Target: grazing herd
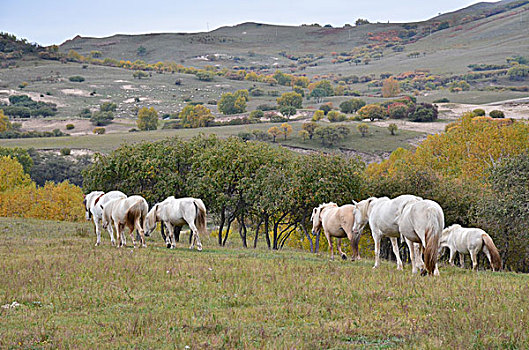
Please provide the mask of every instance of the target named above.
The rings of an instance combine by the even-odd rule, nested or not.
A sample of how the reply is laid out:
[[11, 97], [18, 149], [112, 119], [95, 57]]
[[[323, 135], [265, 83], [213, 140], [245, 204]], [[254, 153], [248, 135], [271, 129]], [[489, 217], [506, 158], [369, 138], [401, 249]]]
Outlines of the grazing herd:
[[[381, 238], [386, 237], [390, 239], [397, 262], [397, 269], [402, 270], [403, 266], [398, 247], [398, 238], [404, 239], [409, 249], [413, 274], [420, 270], [422, 274], [439, 275], [437, 260], [442, 248], [447, 247], [450, 251], [449, 263], [453, 265], [454, 253], [459, 252], [462, 268], [464, 264], [464, 254], [470, 253], [474, 271], [477, 267], [477, 256], [481, 250], [487, 257], [494, 271], [501, 270], [501, 257], [490, 236], [479, 228], [464, 228], [459, 225], [453, 225], [444, 229], [444, 212], [438, 203], [412, 195], [402, 195], [393, 199], [386, 197], [377, 198], [373, 197], [339, 207], [336, 203], [324, 203], [315, 208], [312, 213], [312, 234], [318, 234], [323, 230], [329, 244], [331, 259], [335, 256], [331, 237], [338, 238], [337, 248], [343, 260], [348, 258], [342, 250], [341, 239], [348, 238], [352, 249], [352, 261], [360, 259], [358, 246], [360, 237], [365, 225], [369, 224], [375, 247], [375, 269], [380, 265], [380, 246]], [[142, 196], [134, 195], [129, 197], [120, 191], [103, 192], [95, 191], [85, 196], [84, 203], [87, 220], [93, 219], [97, 238], [96, 246], [101, 243], [101, 226], [108, 231], [113, 245], [120, 247], [126, 245], [125, 228], [128, 228], [133, 245], [137, 246], [132, 232], [137, 229], [141, 242], [141, 247], [146, 247], [145, 238], [155, 230], [158, 221], [167, 228], [168, 235], [164, 237], [168, 248], [175, 248], [178, 235], [183, 225], [188, 225], [191, 231], [190, 241], [190, 249], [202, 250], [200, 235], [206, 234], [206, 208], [202, 200], [194, 198], [176, 198], [172, 196], [153, 206], [149, 211], [147, 202]], [[114, 240], [114, 230], [117, 236]]]
[[444, 229], [444, 212], [438, 203], [412, 195], [403, 195], [392, 199], [386, 197], [378, 198], [372, 197], [357, 203], [349, 204], [339, 207], [334, 203], [326, 203], [314, 208], [311, 219], [313, 224], [313, 234], [319, 233], [323, 227], [331, 252], [331, 260], [333, 256], [333, 246], [331, 238], [335, 236], [338, 240], [338, 250], [344, 260], [346, 256], [341, 249], [341, 239], [346, 237], [350, 240], [352, 248], [352, 260], [360, 259], [358, 247], [359, 238], [366, 224], [369, 224], [375, 245], [375, 269], [380, 265], [380, 242], [382, 237], [389, 237], [397, 261], [397, 269], [401, 270], [403, 266], [399, 251], [397, 238], [404, 239], [409, 249], [412, 268], [412, 273], [417, 273], [420, 269], [422, 274], [439, 275], [437, 260], [442, 247], [448, 247], [450, 251], [450, 263], [452, 264], [455, 251], [460, 252], [460, 261], [464, 261], [463, 254], [470, 253], [475, 270], [477, 266], [477, 254], [482, 250], [489, 259], [492, 269], [496, 271], [501, 269], [501, 258], [490, 236], [480, 229], [466, 229], [456, 225]]
[[[206, 234], [206, 209], [201, 199], [189, 198], [183, 198], [177, 199], [172, 196], [160, 203], [155, 204], [149, 212], [147, 201], [139, 195], [128, 196], [119, 191], [113, 191], [106, 193], [99, 191], [94, 191], [85, 196], [83, 203], [87, 220], [93, 219], [97, 238], [96, 247], [101, 243], [101, 227], [105, 228], [109, 233], [112, 245], [119, 247], [126, 245], [125, 228], [129, 228], [129, 233], [134, 247], [136, 247], [133, 232], [135, 228], [139, 232], [142, 247], [146, 247], [145, 239], [156, 227], [156, 223], [160, 221], [167, 228], [169, 233], [165, 238], [168, 248], [175, 248], [175, 229], [179, 232], [181, 227], [187, 224], [192, 232], [191, 248], [202, 250], [199, 234]], [[117, 245], [114, 239], [114, 229], [116, 233]]]

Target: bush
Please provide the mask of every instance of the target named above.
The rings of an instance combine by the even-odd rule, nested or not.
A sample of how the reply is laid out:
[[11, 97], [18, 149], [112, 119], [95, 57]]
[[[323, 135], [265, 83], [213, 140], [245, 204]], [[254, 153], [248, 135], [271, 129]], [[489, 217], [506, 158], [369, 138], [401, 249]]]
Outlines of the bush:
[[73, 76], [69, 77], [69, 81], [74, 82], [81, 82], [85, 81], [85, 78], [81, 76], [80, 76], [76, 75], [78, 76]]
[[158, 114], [156, 110], [152, 107], [150, 108], [144, 107], [139, 110], [138, 114], [137, 125], [139, 130], [156, 130], [158, 126]]
[[284, 116], [288, 118], [291, 116], [295, 115], [296, 111], [296, 108], [293, 106], [285, 106], [280, 108], [280, 113]]
[[275, 123], [282, 123], [288, 121], [288, 118], [283, 117], [285, 116], [274, 114], [273, 113], [270, 117], [270, 122]]
[[489, 116], [493, 118], [504, 118], [505, 116], [504, 112], [499, 110], [493, 110], [489, 112]]
[[97, 127], [93, 129], [93, 133], [96, 134], [105, 134], [105, 130], [106, 132], [105, 128], [101, 127]]
[[116, 103], [109, 102], [105, 102], [100, 105], [100, 111], [103, 112], [115, 112], [117, 108], [117, 107]]
[[346, 120], [347, 119], [346, 115], [341, 113], [337, 111], [330, 111], [327, 115], [328, 120], [331, 122], [341, 122]]
[[256, 107], [257, 110], [266, 111], [277, 110], [278, 107], [277, 106], [273, 106], [266, 104], [261, 104]]
[[324, 112], [324, 115], [327, 115], [328, 112], [332, 110], [332, 109], [328, 104], [324, 104], [320, 106], [319, 109], [320, 110]]
[[438, 116], [437, 106], [432, 104], [424, 103], [420, 103], [415, 106], [410, 108], [408, 115], [408, 120], [416, 122], [428, 122], [436, 120]]
[[79, 117], [84, 118], [91, 118], [92, 114], [91, 110], [88, 108], [83, 108], [79, 114]]
[[382, 107], [378, 105], [374, 104], [370, 104], [363, 107], [358, 111], [358, 113], [363, 119], [367, 118], [373, 121], [376, 119], [384, 119], [386, 116], [386, 110]]
[[396, 124], [392, 123], [388, 125], [388, 130], [389, 130], [391, 135], [396, 135], [396, 131], [398, 130], [398, 126]]
[[64, 148], [60, 149], [60, 151], [61, 155], [66, 156], [71, 154], [71, 149], [69, 148]]
[[114, 118], [113, 113], [109, 111], [104, 112], [102, 111], [97, 111], [92, 113], [92, 117], [90, 119], [91, 123], [96, 126], [104, 126], [110, 124]]
[[75, 128], [74, 124], [66, 124], [65, 128], [67, 129], [65, 130], [71, 130]]
[[388, 112], [389, 118], [394, 119], [403, 119], [407, 117], [408, 115], [408, 107], [403, 103], [398, 103], [398, 102], [392, 104], [388, 106]]
[[362, 137], [365, 137], [368, 133], [369, 127], [370, 126], [364, 123], [361, 123], [357, 125], [357, 130], [361, 133]]
[[250, 113], [249, 117], [252, 119], [259, 120], [264, 117], [264, 112], [261, 110], [255, 110], [251, 112]]
[[477, 108], [479, 109], [475, 109], [471, 112], [476, 116], [485, 116], [486, 114], [485, 110], [483, 109]]
[[449, 99], [445, 97], [445, 98], [438, 99], [433, 101], [433, 103], [449, 103], [450, 101]]
[[320, 110], [316, 110], [318, 111], [315, 111], [312, 117], [312, 121], [316, 122], [324, 118], [324, 111]]
[[339, 106], [342, 113], [353, 113], [357, 111], [361, 108], [367, 104], [361, 99], [355, 98], [342, 102]]

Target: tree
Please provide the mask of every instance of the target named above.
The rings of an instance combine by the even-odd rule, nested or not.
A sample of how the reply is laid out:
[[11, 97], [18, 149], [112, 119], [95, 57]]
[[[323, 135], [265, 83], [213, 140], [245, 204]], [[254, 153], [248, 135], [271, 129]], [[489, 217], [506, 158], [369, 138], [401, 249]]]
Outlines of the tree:
[[195, 74], [197, 78], [201, 81], [213, 81], [215, 74], [212, 72], [205, 70], [198, 70]]
[[320, 110], [324, 112], [324, 115], [327, 115], [330, 110], [331, 112], [332, 108], [329, 104], [324, 104], [320, 106], [319, 109]]
[[240, 90], [235, 93], [228, 93], [222, 94], [221, 98], [217, 104], [218, 108], [220, 112], [226, 115], [232, 114], [243, 113], [246, 109], [246, 103], [248, 100], [248, 90]]
[[393, 103], [388, 106], [388, 114], [389, 118], [396, 119], [402, 119], [407, 117], [408, 115], [408, 108], [406, 104], [397, 102]]
[[391, 135], [396, 135], [396, 131], [398, 130], [398, 126], [396, 124], [392, 123], [388, 125], [388, 130], [389, 130]]
[[2, 109], [0, 109], [0, 132], [3, 132], [11, 130], [13, 128], [11, 122], [10, 122], [8, 117], [4, 115], [4, 113]]
[[312, 120], [313, 121], [315, 122], [320, 120], [324, 118], [325, 115], [324, 111], [320, 110], [316, 110], [313, 115]]
[[302, 95], [296, 92], [286, 92], [281, 95], [281, 97], [277, 98], [277, 102], [280, 107], [288, 107], [301, 108], [302, 106]]
[[100, 105], [100, 111], [103, 112], [115, 112], [117, 108], [117, 107], [116, 103], [109, 102], [105, 102]]
[[327, 113], [327, 117], [330, 122], [339, 122], [344, 121], [347, 119], [346, 115], [341, 113], [337, 111], [331, 111]]
[[288, 118], [291, 116], [295, 115], [296, 111], [296, 108], [292, 106], [283, 106], [285, 107], [281, 107], [280, 112], [282, 115]]
[[357, 26], [368, 24], [371, 23], [366, 19], [358, 18], [355, 23], [356, 27]]
[[507, 72], [507, 76], [508, 75], [510, 80], [517, 81], [522, 81], [528, 78], [529, 76], [529, 65], [520, 64], [510, 68]]
[[337, 127], [333, 126], [325, 126], [319, 127], [315, 130], [314, 135], [321, 140], [322, 145], [331, 146], [341, 141], [350, 134], [350, 129], [346, 127], [342, 126]]
[[300, 130], [298, 133], [298, 135], [303, 139], [301, 140], [305, 141], [310, 138], [309, 135], [309, 133], [305, 130]]
[[181, 124], [183, 127], [190, 128], [207, 127], [215, 119], [211, 112], [208, 108], [202, 105], [193, 105], [189, 104], [180, 112], [179, 117], [181, 120]]
[[329, 96], [333, 96], [334, 92], [334, 90], [329, 80], [321, 80], [320, 82], [314, 83], [309, 84], [308, 88], [311, 93], [316, 89], [320, 89], [324, 90], [324, 97]]
[[302, 130], [308, 131], [307, 132], [309, 139], [312, 139], [314, 134], [315, 129], [318, 127], [318, 124], [314, 122], [307, 122], [302, 124]]
[[31, 148], [28, 150], [17, 147], [13, 148], [9, 147], [9, 148], [0, 147], [0, 156], [8, 156], [12, 158], [17, 160], [22, 166], [25, 173], [29, 174], [34, 164], [33, 160], [29, 153], [30, 152], [37, 152]]
[[24, 173], [22, 165], [15, 159], [8, 156], [2, 156], [0, 159], [0, 193], [5, 191], [11, 189], [18, 187], [24, 187], [30, 185], [32, 182], [28, 174]]
[[92, 118], [91, 116], [90, 121], [93, 125], [98, 126], [104, 126], [110, 124], [114, 118], [114, 116], [112, 112], [108, 111], [107, 112], [101, 111], [97, 111], [92, 113]]
[[319, 88], [315, 88], [310, 92], [309, 96], [310, 98], [314, 98], [315, 99], [317, 103], [319, 103], [323, 101], [323, 98], [328, 96], [326, 91], [323, 89]]
[[368, 133], [369, 127], [370, 126], [364, 123], [361, 123], [357, 125], [357, 130], [361, 133], [362, 137], [365, 137]]
[[139, 47], [138, 47], [137, 51], [137, 55], [140, 56], [144, 56], [147, 52], [146, 48], [142, 46], [141, 46]]
[[400, 92], [399, 84], [397, 80], [396, 80], [392, 77], [388, 77], [390, 78], [385, 79], [383, 83], [382, 90], [382, 94], [384, 98], [393, 97], [397, 96]]
[[384, 119], [386, 115], [386, 112], [384, 108], [378, 105], [374, 104], [370, 104], [363, 107], [358, 111], [358, 115], [359, 115], [364, 119], [369, 118], [372, 122], [376, 119]]
[[253, 110], [255, 111], [250, 112], [249, 118], [254, 120], [258, 121], [262, 118], [264, 117], [264, 112], [261, 110]]
[[274, 126], [268, 129], [268, 134], [273, 138], [273, 142], [276, 142], [276, 137], [282, 134], [282, 132], [278, 127]]
[[437, 119], [438, 114], [438, 110], [436, 105], [425, 103], [420, 103], [415, 106], [410, 108], [408, 115], [408, 119], [415, 122], [424, 122], [433, 121]]
[[284, 140], [286, 140], [288, 135], [290, 135], [292, 132], [292, 127], [291, 125], [287, 123], [284, 123], [280, 125], [281, 133], [282, 134], [284, 135]]
[[144, 107], [139, 110], [138, 114], [137, 125], [139, 130], [156, 130], [158, 126], [158, 114], [154, 107], [146, 108], [148, 107]]

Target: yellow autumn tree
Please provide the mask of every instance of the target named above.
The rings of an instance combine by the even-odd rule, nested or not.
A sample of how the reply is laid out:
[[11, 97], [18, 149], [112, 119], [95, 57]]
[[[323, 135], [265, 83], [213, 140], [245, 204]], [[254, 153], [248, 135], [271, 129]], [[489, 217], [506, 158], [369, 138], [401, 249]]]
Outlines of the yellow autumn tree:
[[282, 123], [280, 127], [281, 134], [284, 135], [284, 139], [286, 140], [288, 136], [292, 133], [292, 129], [293, 130], [291, 125], [287, 123]]
[[382, 94], [384, 98], [393, 97], [397, 96], [400, 92], [399, 84], [397, 80], [396, 81], [393, 77], [389, 77], [383, 81], [382, 92]]
[[268, 129], [268, 134], [273, 137], [273, 142], [277, 141], [276, 140], [276, 137], [282, 134], [282, 132], [278, 127], [274, 126]]
[[0, 132], [4, 132], [12, 129], [12, 125], [9, 120], [7, 116], [5, 116], [3, 111], [4, 110], [0, 109]]

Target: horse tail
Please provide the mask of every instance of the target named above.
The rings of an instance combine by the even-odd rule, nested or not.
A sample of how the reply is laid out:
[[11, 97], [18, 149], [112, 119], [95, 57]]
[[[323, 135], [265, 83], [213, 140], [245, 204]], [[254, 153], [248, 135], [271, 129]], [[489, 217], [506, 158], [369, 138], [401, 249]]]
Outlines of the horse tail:
[[433, 274], [438, 258], [438, 254], [439, 240], [443, 227], [438, 217], [434, 208], [428, 208], [428, 222], [425, 234], [426, 246], [424, 252], [424, 261], [426, 269], [429, 274]]
[[206, 208], [204, 204], [201, 199], [194, 199], [193, 202], [196, 208], [197, 212], [197, 214], [195, 220], [195, 225], [200, 235], [208, 233], [206, 231]]
[[499, 252], [490, 236], [486, 233], [483, 233], [482, 236], [483, 241], [490, 254], [491, 258], [491, 264], [493, 271], [498, 271], [501, 269], [502, 265], [502, 261]]
[[135, 220], [139, 220], [142, 229], [144, 229], [144, 221], [147, 215], [148, 211], [148, 205], [145, 200], [140, 200], [135, 203], [127, 210], [126, 217], [127, 223], [133, 227]]

